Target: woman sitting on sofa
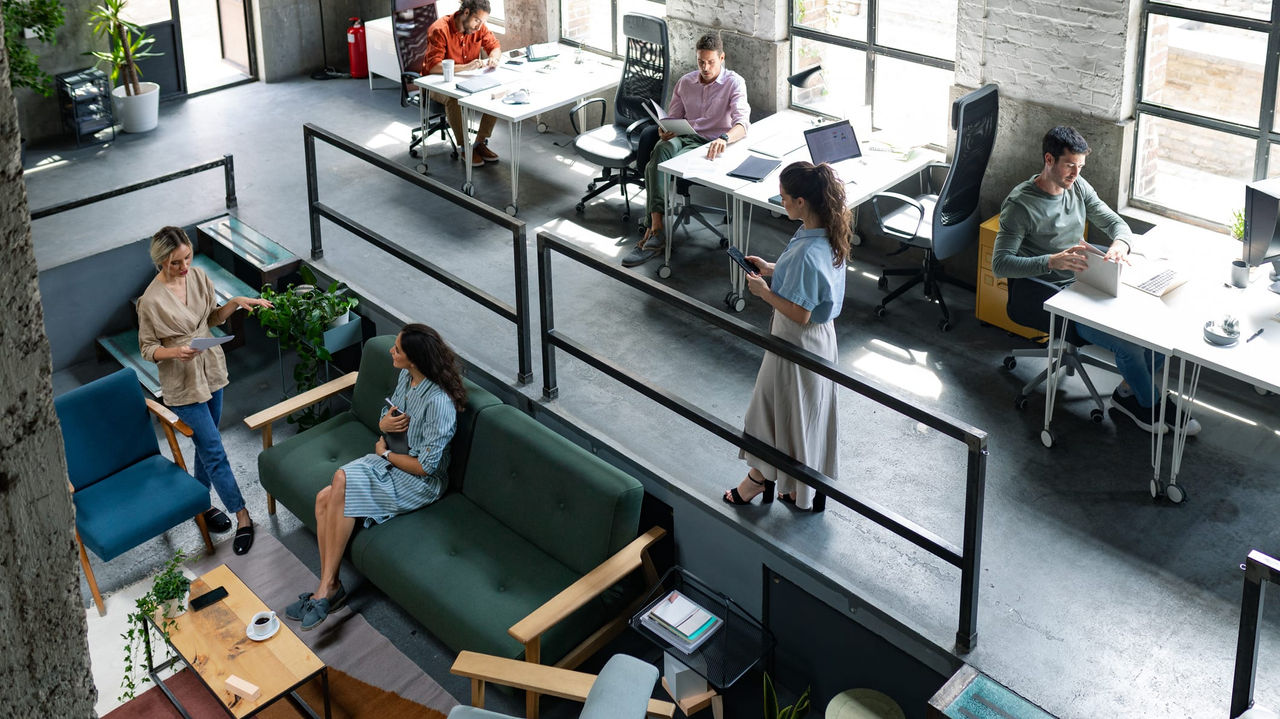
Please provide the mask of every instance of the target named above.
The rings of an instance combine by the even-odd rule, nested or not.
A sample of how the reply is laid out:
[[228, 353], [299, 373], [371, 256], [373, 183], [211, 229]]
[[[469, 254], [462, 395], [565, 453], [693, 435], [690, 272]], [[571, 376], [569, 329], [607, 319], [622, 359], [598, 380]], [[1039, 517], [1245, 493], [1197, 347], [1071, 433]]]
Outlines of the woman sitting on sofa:
[[[335, 472], [331, 484], [316, 495], [315, 509], [321, 569], [317, 591], [305, 593], [285, 610], [286, 617], [301, 622], [301, 630], [314, 629], [345, 602], [347, 595], [338, 577], [339, 564], [357, 518], [363, 518], [365, 528], [437, 501], [446, 488], [449, 445], [466, 398], [457, 357], [434, 328], [416, 323], [403, 326], [390, 352], [393, 366], [401, 370], [395, 390], [389, 399], [393, 407], [383, 407], [379, 427], [382, 433], [371, 453], [350, 462]], [[387, 446], [388, 435], [398, 450], [403, 450], [398, 438], [405, 438], [408, 451], [396, 451]]]

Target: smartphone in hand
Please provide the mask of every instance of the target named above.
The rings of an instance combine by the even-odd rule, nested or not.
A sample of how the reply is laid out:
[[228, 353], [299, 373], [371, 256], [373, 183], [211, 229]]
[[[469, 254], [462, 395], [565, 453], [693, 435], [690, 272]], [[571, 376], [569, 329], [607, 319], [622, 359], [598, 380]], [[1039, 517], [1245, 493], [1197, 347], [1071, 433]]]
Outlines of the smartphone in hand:
[[759, 267], [753, 262], [747, 259], [739, 249], [733, 246], [729, 246], [726, 250], [731, 259], [745, 271], [750, 274], [760, 274]]
[[389, 412], [392, 417], [396, 417], [404, 413], [395, 406], [390, 398], [385, 398], [385, 402], [389, 409]]

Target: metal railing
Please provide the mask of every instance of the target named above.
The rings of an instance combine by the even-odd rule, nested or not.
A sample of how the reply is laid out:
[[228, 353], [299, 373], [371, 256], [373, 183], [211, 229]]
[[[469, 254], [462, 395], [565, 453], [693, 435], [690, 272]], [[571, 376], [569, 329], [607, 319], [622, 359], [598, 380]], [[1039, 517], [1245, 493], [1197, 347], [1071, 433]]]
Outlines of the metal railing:
[[[545, 229], [537, 234], [542, 357], [544, 380], [543, 394], [548, 400], [558, 397], [555, 349], [560, 349], [705, 430], [815, 488], [820, 493], [813, 508], [821, 509], [823, 496], [827, 496], [961, 570], [960, 611], [956, 639], [958, 651], [966, 654], [976, 643], [979, 582], [988, 434], [984, 431], [906, 399], [865, 378], [847, 373], [832, 362], [759, 330], [731, 316], [644, 277], [611, 264]], [[968, 451], [963, 538], [961, 548], [897, 513], [870, 500], [857, 498], [837, 485], [830, 478], [661, 387], [657, 387], [592, 352], [588, 348], [555, 328], [551, 257], [554, 252], [823, 377], [959, 441], [964, 442]]]
[[[311, 259], [317, 260], [323, 257], [320, 218], [326, 219], [503, 318], [514, 323], [517, 331], [518, 381], [524, 383], [532, 382], [531, 349], [531, 325], [528, 294], [529, 283], [525, 223], [437, 181], [424, 177], [353, 142], [307, 122], [303, 127], [311, 248]], [[315, 149], [317, 139], [395, 177], [417, 186], [511, 232], [512, 237], [515, 298], [514, 307], [486, 291], [468, 282], [401, 246], [343, 213], [320, 201]]]
[[58, 204], [32, 211], [31, 216], [32, 221], [147, 188], [216, 168], [221, 166], [224, 171], [224, 181], [226, 196], [225, 205], [228, 210], [237, 207], [235, 187], [233, 155], [226, 154], [222, 158], [129, 185], [113, 189], [91, 196]]
[[1238, 638], [1236, 651], [1229, 716], [1233, 719], [1242, 715], [1252, 707], [1262, 619], [1263, 604], [1267, 582], [1280, 584], [1280, 561], [1257, 550], [1251, 550], [1242, 568], [1245, 573]]

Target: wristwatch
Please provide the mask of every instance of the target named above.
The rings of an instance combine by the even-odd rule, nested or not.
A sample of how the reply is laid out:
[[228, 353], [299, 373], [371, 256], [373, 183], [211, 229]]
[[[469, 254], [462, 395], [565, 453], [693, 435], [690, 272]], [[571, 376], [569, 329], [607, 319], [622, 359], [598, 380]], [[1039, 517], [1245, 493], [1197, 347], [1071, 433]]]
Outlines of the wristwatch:
[[727, 145], [729, 142], [729, 137], [728, 133], [723, 133], [718, 136], [718, 139], [723, 140]]
[[383, 451], [380, 456], [386, 461], [390, 462], [389, 455], [391, 454], [391, 450], [389, 448]]

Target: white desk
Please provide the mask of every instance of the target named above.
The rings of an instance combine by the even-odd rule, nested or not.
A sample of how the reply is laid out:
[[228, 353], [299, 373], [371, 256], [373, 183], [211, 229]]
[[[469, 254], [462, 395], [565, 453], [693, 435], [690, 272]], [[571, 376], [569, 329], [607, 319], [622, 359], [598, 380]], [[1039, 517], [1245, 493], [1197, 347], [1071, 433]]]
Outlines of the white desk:
[[[1280, 394], [1280, 323], [1269, 319], [1280, 310], [1280, 295], [1268, 291], [1267, 269], [1254, 270], [1252, 284], [1244, 290], [1225, 286], [1231, 256], [1221, 251], [1205, 250], [1204, 243], [1168, 227], [1157, 227], [1140, 239], [1140, 248], [1153, 255], [1158, 252], [1172, 258], [1179, 270], [1191, 276], [1188, 282], [1159, 299], [1123, 284], [1115, 298], [1078, 282], [1053, 296], [1044, 305], [1050, 314], [1050, 332], [1064, 335], [1065, 321], [1058, 326], [1059, 318], [1086, 324], [1166, 355], [1163, 376], [1167, 388], [1170, 365], [1176, 360], [1180, 363], [1178, 393], [1186, 397], [1180, 404], [1189, 407], [1193, 403], [1201, 369], [1206, 367]], [[1169, 484], [1161, 482], [1162, 434], [1153, 435], [1151, 494], [1155, 497], [1163, 492], [1176, 504], [1186, 496], [1176, 481], [1186, 440], [1185, 420], [1176, 416]], [[1212, 346], [1203, 339], [1203, 323], [1229, 313], [1240, 319], [1242, 339], [1233, 347]], [[1041, 438], [1047, 447], [1054, 443], [1050, 428], [1058, 373], [1051, 371], [1046, 389], [1045, 423]], [[1051, 345], [1049, 365], [1056, 367], [1061, 355], [1061, 342], [1056, 353]], [[1251, 342], [1244, 341], [1260, 327], [1268, 330]], [[1239, 247], [1226, 243], [1225, 248]]]
[[[470, 94], [458, 90], [455, 82], [445, 82], [441, 75], [427, 75], [414, 81], [423, 89], [459, 99], [465, 124], [469, 127], [483, 114], [489, 114], [508, 123], [510, 128], [511, 201], [505, 210], [513, 216], [518, 212], [521, 135], [522, 121], [599, 93], [617, 84], [621, 74], [621, 64], [590, 53], [582, 53], [583, 62], [575, 62], [575, 48], [562, 46], [561, 55], [551, 60], [512, 65], [504, 63], [499, 67], [507, 79], [497, 87]], [[464, 143], [465, 161], [465, 180], [461, 188], [467, 195], [474, 195], [472, 158], [473, 144], [469, 141]], [[502, 100], [514, 90], [527, 90], [529, 102], [521, 104], [509, 104]], [[474, 73], [458, 73], [458, 78], [472, 76]], [[421, 114], [425, 125], [425, 103]], [[539, 122], [539, 132], [546, 128]]]

